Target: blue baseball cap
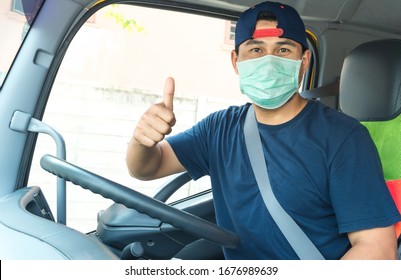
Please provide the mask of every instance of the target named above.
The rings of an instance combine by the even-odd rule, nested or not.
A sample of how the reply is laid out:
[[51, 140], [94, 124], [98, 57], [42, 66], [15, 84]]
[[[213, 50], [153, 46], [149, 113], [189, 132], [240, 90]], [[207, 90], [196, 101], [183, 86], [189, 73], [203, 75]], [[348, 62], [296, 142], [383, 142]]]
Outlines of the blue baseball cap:
[[[235, 34], [235, 47], [238, 48], [240, 44], [249, 39], [272, 36], [291, 39], [301, 44], [305, 49], [309, 48], [307, 43], [305, 26], [299, 14], [293, 7], [276, 2], [265, 1], [252, 7], [242, 13], [236, 25]], [[258, 16], [262, 11], [268, 11], [274, 14], [277, 19], [277, 28], [256, 30], [255, 28]]]

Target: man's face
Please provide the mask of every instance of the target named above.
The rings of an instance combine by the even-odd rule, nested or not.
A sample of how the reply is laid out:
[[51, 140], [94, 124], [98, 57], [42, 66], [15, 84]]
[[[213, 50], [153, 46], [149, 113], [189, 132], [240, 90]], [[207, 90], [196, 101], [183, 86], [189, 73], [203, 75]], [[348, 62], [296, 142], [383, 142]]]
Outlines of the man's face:
[[[302, 59], [302, 65], [300, 71], [300, 77], [301, 77], [309, 65], [310, 53], [308, 50], [302, 53], [302, 45], [293, 40], [279, 37], [264, 37], [260, 38], [252, 39], [246, 41], [239, 46], [238, 55], [234, 52], [232, 54], [232, 62], [237, 74], [236, 62], [239, 62], [261, 57], [267, 55], [273, 55], [289, 59], [298, 60]], [[277, 22], [263, 20], [259, 20], [256, 25], [256, 29], [269, 29], [277, 27]]]

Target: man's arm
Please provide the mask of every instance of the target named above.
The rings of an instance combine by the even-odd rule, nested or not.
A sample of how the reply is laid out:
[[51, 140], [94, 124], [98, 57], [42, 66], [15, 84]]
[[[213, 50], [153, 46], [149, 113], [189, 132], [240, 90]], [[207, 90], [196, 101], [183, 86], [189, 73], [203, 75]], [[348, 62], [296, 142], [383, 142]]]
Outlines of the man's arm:
[[175, 124], [175, 116], [173, 111], [174, 81], [172, 78], [168, 78], [165, 85], [163, 102], [152, 106], [144, 113], [138, 123], [127, 149], [126, 161], [129, 171], [132, 176], [142, 180], [150, 180], [185, 171], [184, 167], [180, 163], [171, 147], [167, 141], [163, 140], [172, 130], [172, 128]]
[[376, 228], [365, 230], [358, 231], [349, 233], [348, 237], [351, 243], [352, 247], [341, 259], [348, 260], [393, 260], [397, 259], [397, 242], [395, 233], [394, 226], [389, 227], [381, 228]]

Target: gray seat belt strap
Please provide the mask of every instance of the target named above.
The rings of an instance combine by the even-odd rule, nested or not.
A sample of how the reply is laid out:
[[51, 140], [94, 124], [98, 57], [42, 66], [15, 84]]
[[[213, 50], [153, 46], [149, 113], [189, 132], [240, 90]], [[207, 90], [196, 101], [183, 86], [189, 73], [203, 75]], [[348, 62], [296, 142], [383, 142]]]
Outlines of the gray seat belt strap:
[[260, 136], [254, 111], [253, 105], [251, 105], [248, 110], [244, 126], [244, 133], [246, 145], [252, 168], [264, 202], [269, 212], [284, 235], [285, 237], [301, 260], [323, 260], [324, 258], [312, 242], [303, 231], [281, 206], [274, 195], [271, 187]]

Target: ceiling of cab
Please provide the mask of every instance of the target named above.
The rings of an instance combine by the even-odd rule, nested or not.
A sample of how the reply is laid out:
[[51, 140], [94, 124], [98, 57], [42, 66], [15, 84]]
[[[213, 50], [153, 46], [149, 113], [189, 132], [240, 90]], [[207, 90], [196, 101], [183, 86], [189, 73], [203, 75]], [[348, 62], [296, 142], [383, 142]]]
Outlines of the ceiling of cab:
[[[357, 27], [363, 27], [374, 28], [380, 31], [401, 34], [401, 4], [400, 0], [283, 0], [279, 1], [274, 1], [291, 5], [300, 13], [304, 20], [331, 22], [345, 24]], [[173, 1], [189, 4], [193, 4], [199, 6], [210, 7], [240, 12], [262, 1], [258, 0], [183, 0], [181, 1]]]

